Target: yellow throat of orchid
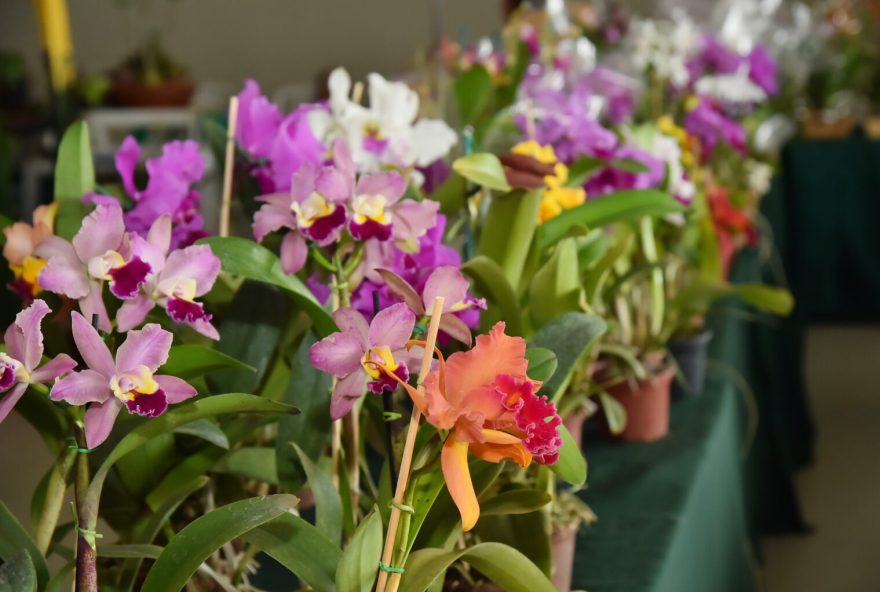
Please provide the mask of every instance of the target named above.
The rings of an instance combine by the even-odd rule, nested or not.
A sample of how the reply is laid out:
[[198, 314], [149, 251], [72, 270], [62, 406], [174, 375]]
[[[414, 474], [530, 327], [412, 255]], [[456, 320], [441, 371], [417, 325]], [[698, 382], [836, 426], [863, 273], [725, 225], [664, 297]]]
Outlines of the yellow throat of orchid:
[[152, 394], [159, 390], [159, 386], [149, 369], [142, 365], [137, 367], [134, 371], [115, 375], [110, 381], [110, 387], [115, 396], [122, 401], [127, 401], [134, 400], [137, 395], [147, 395]]
[[182, 277], [178, 277], [168, 281], [160, 282], [157, 289], [161, 296], [183, 300], [190, 302], [194, 302], [196, 295], [197, 284], [195, 279]]
[[365, 372], [373, 379], [380, 379], [383, 375], [383, 369], [389, 373], [393, 373], [398, 367], [390, 349], [386, 346], [378, 346], [372, 348], [366, 352], [362, 359], [362, 365]]
[[125, 266], [125, 261], [121, 254], [112, 250], [108, 250], [102, 255], [94, 257], [88, 262], [88, 272], [91, 277], [98, 280], [110, 280], [113, 278], [108, 274], [112, 270]]
[[296, 214], [298, 225], [302, 228], [307, 228], [313, 225], [317, 220], [331, 215], [335, 211], [335, 207], [317, 192], [312, 192], [301, 204], [294, 201], [291, 205], [291, 210]]
[[391, 223], [391, 218], [386, 210], [387, 200], [383, 195], [357, 195], [354, 200], [352, 207], [354, 214], [354, 219], [357, 224], [363, 224], [370, 220], [383, 225], [387, 225]]
[[12, 366], [16, 382], [23, 383], [30, 383], [30, 374], [23, 364], [20, 361], [13, 358], [4, 353], [0, 353], [0, 363]]
[[669, 115], [663, 115], [657, 121], [657, 128], [659, 132], [676, 140], [682, 152], [682, 165], [686, 168], [691, 169], [696, 163], [696, 158], [694, 152], [694, 139], [683, 128], [677, 125]]
[[36, 297], [42, 290], [38, 282], [38, 275], [47, 264], [47, 260], [31, 256], [26, 256], [20, 265], [10, 264], [10, 268], [13, 272], [15, 278], [24, 281], [30, 287], [31, 295]]

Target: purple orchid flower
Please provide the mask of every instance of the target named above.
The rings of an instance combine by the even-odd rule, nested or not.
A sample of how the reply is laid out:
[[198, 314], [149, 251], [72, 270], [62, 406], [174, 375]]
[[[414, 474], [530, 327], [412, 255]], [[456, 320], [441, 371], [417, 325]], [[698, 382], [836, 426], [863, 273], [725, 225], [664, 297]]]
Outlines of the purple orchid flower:
[[614, 155], [614, 159], [634, 161], [643, 164], [647, 169], [646, 171], [636, 172], [624, 170], [615, 166], [613, 162], [610, 162], [598, 172], [590, 177], [585, 185], [585, 189], [590, 196], [599, 196], [623, 190], [656, 188], [662, 185], [666, 172], [666, 166], [664, 162], [646, 150], [633, 145], [626, 144], [618, 148]]
[[384, 372], [392, 373], [404, 381], [409, 379], [410, 365], [417, 363], [420, 354], [415, 350], [407, 351], [406, 346], [412, 334], [416, 319], [414, 314], [406, 304], [399, 303], [379, 312], [369, 325], [363, 315], [351, 308], [342, 308], [333, 313], [333, 319], [342, 331], [330, 335], [312, 346], [309, 354], [311, 363], [315, 368], [331, 374], [338, 379], [331, 395], [330, 415], [334, 419], [339, 419], [349, 412], [357, 400], [368, 390], [378, 395], [386, 390], [393, 391], [398, 383]]
[[770, 96], [776, 95], [779, 91], [777, 78], [778, 64], [770, 55], [765, 46], [761, 45], [756, 45], [748, 56], [749, 68], [749, 75], [750, 79]]
[[95, 448], [106, 440], [120, 410], [125, 406], [129, 413], [154, 418], [164, 413], [169, 404], [179, 403], [196, 395], [196, 390], [184, 380], [173, 376], [154, 374], [167, 360], [173, 336], [156, 324], [146, 324], [142, 330], [130, 331], [114, 357], [98, 333], [81, 314], [74, 312], [72, 316], [72, 330], [75, 343], [88, 369], [73, 373], [55, 383], [50, 393], [52, 400], [62, 400], [76, 406], [91, 403], [84, 417], [86, 443], [89, 448]]
[[738, 122], [729, 118], [709, 100], [704, 97], [699, 97], [696, 106], [689, 110], [685, 116], [684, 123], [685, 130], [699, 140], [701, 148], [701, 157], [704, 162], [710, 158], [719, 142], [724, 142], [740, 153], [745, 156], [747, 152], [747, 135], [744, 127]]
[[46, 384], [74, 369], [77, 363], [67, 354], [59, 354], [45, 364], [40, 365], [44, 350], [41, 326], [42, 319], [51, 311], [47, 304], [41, 299], [37, 299], [28, 307], [17, 314], [14, 323], [6, 330], [4, 338], [7, 353], [0, 353], [0, 423], [4, 420], [31, 384]]
[[99, 319], [99, 327], [106, 332], [112, 328], [102, 297], [103, 285], [106, 281], [113, 295], [121, 299], [131, 299], [135, 297], [150, 271], [150, 265], [137, 256], [131, 256], [121, 208], [117, 202], [110, 201], [99, 204], [93, 212], [83, 220], [81, 228], [70, 242], [56, 236], [46, 237], [35, 250], [37, 256], [48, 261], [38, 277], [39, 285], [44, 289], [79, 301], [80, 310], [90, 318], [97, 313]]
[[211, 316], [196, 299], [210, 291], [218, 277], [221, 267], [220, 261], [208, 245], [194, 245], [169, 252], [171, 243], [172, 225], [170, 216], [164, 215], [156, 220], [151, 227], [146, 239], [136, 234], [131, 237], [132, 254], [150, 264], [151, 272], [142, 288], [134, 298], [124, 302], [117, 313], [117, 329], [121, 332], [129, 331], [142, 323], [151, 309], [157, 305], [162, 306], [175, 322], [187, 324], [203, 335], [216, 341], [220, 335], [211, 323]]

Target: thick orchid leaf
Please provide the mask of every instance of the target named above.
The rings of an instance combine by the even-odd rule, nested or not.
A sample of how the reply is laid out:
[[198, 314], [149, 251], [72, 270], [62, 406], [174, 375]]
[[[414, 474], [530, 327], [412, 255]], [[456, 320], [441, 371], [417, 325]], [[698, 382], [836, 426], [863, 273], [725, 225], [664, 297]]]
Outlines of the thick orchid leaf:
[[192, 379], [214, 371], [230, 368], [251, 372], [256, 372], [256, 368], [213, 348], [194, 344], [182, 344], [173, 346], [170, 350], [168, 360], [162, 368], [162, 373], [171, 375], [186, 379]]
[[617, 159], [613, 159], [608, 163], [611, 167], [625, 172], [636, 173], [644, 173], [649, 171], [649, 168], [642, 162], [634, 159], [618, 158]]
[[552, 496], [545, 491], [525, 488], [520, 488], [507, 491], [490, 497], [485, 501], [481, 503], [481, 517], [493, 515], [513, 515], [530, 513], [539, 510], [552, 501]]
[[338, 564], [336, 574], [336, 587], [341, 592], [371, 592], [378, 570], [378, 564], [381, 558], [383, 543], [383, 529], [381, 517], [378, 509], [374, 508], [360, 524], [354, 533]]
[[337, 567], [342, 556], [339, 546], [330, 541], [314, 526], [300, 517], [285, 513], [243, 535], [242, 538], [260, 549], [285, 567], [303, 582], [318, 592], [335, 592], [337, 588], [335, 581]]
[[335, 543], [341, 540], [342, 528], [342, 502], [338, 491], [330, 477], [316, 465], [300, 447], [292, 443], [308, 479], [308, 483], [314, 495], [316, 512], [316, 526], [330, 541]]
[[575, 239], [570, 237], [559, 242], [552, 256], [536, 273], [531, 283], [529, 295], [531, 304], [529, 308], [532, 324], [538, 330], [561, 313], [579, 310], [582, 290], [578, 269], [578, 254]]
[[573, 162], [569, 167], [569, 173], [566, 185], [570, 187], [580, 187], [596, 173], [603, 169], [606, 163], [604, 159], [582, 156]]
[[519, 290], [522, 277], [536, 231], [541, 195], [541, 191], [527, 191], [517, 190], [509, 193], [493, 196], [486, 216], [485, 223], [479, 242], [479, 254], [488, 256], [500, 266], [514, 290]]
[[[49, 580], [49, 570], [44, 558], [27, 532], [12, 514], [4, 503], [0, 500], [0, 559], [4, 562], [11, 562], [17, 555], [23, 551], [29, 556], [29, 562], [36, 575], [37, 589], [42, 590]], [[11, 588], [17, 592], [18, 588]]]
[[299, 500], [294, 496], [287, 493], [268, 496], [245, 499], [221, 507], [198, 518], [172, 537], [148, 573], [142, 588], [142, 592], [165, 592], [182, 589], [205, 560], [218, 549], [227, 543], [295, 508]]
[[478, 64], [457, 76], [454, 85], [454, 92], [461, 126], [472, 124], [478, 119], [485, 109], [492, 97], [492, 83], [491, 78], [486, 68]]
[[4, 563], [0, 567], [0, 592], [36, 592], [38, 584], [36, 571], [30, 556], [26, 550], [22, 550], [8, 558], [4, 559]]
[[306, 335], [292, 361], [290, 379], [281, 401], [302, 409], [302, 414], [281, 417], [279, 421], [276, 443], [276, 465], [280, 482], [287, 491], [294, 492], [304, 485], [306, 478], [302, 465], [290, 443], [295, 442], [310, 459], [317, 459], [330, 438], [331, 424], [329, 409], [331, 381], [331, 376], [314, 368], [309, 360], [309, 349], [316, 341], [312, 335]]
[[176, 433], [193, 436], [199, 438], [224, 449], [228, 450], [230, 446], [228, 438], [223, 430], [213, 422], [207, 419], [202, 419], [180, 426], [173, 431]]
[[167, 432], [147, 441], [119, 460], [116, 467], [127, 491], [139, 497], [143, 495], [158, 484], [166, 472], [172, 468], [175, 462], [174, 452], [175, 450], [173, 433]]
[[532, 55], [531, 50], [526, 43], [520, 42], [517, 46], [515, 59], [511, 61], [505, 69], [506, 77], [506, 83], [498, 89], [496, 103], [496, 108], [500, 110], [509, 106], [516, 100], [520, 85], [524, 77], [529, 64], [532, 63]]
[[462, 550], [451, 550], [432, 548], [422, 549], [411, 554], [399, 588], [400, 592], [423, 592], [456, 561], [462, 560], [467, 562], [506, 592], [555, 592], [555, 588], [548, 578], [524, 555], [511, 547], [498, 543], [488, 542], [478, 544]]
[[454, 161], [452, 167], [455, 172], [470, 181], [486, 188], [504, 192], [510, 191], [511, 188], [507, 181], [502, 163], [496, 155], [489, 153], [477, 153], [460, 157]]
[[684, 207], [668, 194], [658, 190], [626, 190], [588, 200], [584, 204], [566, 211], [541, 225], [537, 239], [537, 248], [542, 252], [566, 236], [571, 228], [577, 224], [592, 228], [623, 221], [633, 221], [645, 216], [656, 217], [683, 211]]
[[607, 328], [605, 322], [596, 315], [580, 312], [568, 312], [558, 316], [540, 328], [529, 341], [529, 350], [533, 348], [545, 348], [555, 353], [557, 364], [556, 371], [542, 386], [540, 393], [557, 402], [568, 387], [574, 372], [585, 360], [594, 345]]
[[626, 411], [619, 401], [609, 394], [602, 391], [599, 395], [599, 400], [607, 421], [609, 429], [612, 434], [619, 434], [625, 429], [627, 418]]
[[84, 121], [77, 121], [66, 130], [60, 142], [56, 161], [54, 193], [58, 206], [55, 229], [56, 234], [70, 241], [79, 229], [87, 211], [81, 197], [95, 190], [95, 174], [88, 127]]
[[551, 379], [555, 372], [558, 364], [556, 355], [552, 350], [539, 347], [529, 347], [526, 352], [526, 358], [528, 361], [528, 377], [534, 380], [545, 382]]
[[237, 237], [209, 237], [199, 242], [210, 246], [215, 255], [220, 258], [223, 270], [228, 273], [277, 286], [287, 291], [298, 305], [312, 320], [319, 335], [325, 336], [338, 330], [330, 316], [310, 291], [296, 276], [287, 274], [281, 269], [279, 258], [266, 248], [250, 240]]
[[512, 547], [524, 555], [548, 577], [552, 570], [552, 550], [549, 536], [536, 536], [535, 533], [549, 533], [551, 529], [549, 522], [549, 511], [525, 511], [517, 513], [504, 515], [492, 513], [481, 517], [476, 527], [476, 534], [481, 542], [490, 542], [499, 543]]
[[510, 335], [522, 335], [523, 331], [521, 312], [514, 290], [501, 268], [491, 258], [480, 255], [466, 262], [462, 267], [462, 271], [472, 279], [478, 292], [499, 308], [501, 317], [507, 324], [506, 332]]
[[735, 297], [760, 310], [783, 316], [788, 315], [794, 306], [794, 300], [790, 292], [784, 289], [760, 284], [731, 284], [723, 282], [700, 282], [680, 292], [673, 301], [671, 306], [681, 308], [685, 310], [707, 310], [715, 301], [728, 297]]
[[559, 459], [553, 465], [549, 465], [551, 470], [564, 480], [573, 485], [582, 485], [586, 482], [587, 474], [587, 464], [580, 447], [580, 443], [576, 442], [568, 430], [564, 425], [560, 424], [558, 428], [563, 443], [559, 451]]
[[243, 447], [232, 450], [217, 462], [213, 469], [215, 473], [231, 474], [250, 479], [274, 485], [278, 483], [275, 452], [274, 448], [262, 447]]
[[163, 549], [161, 546], [150, 544], [110, 544], [104, 545], [99, 543], [97, 547], [97, 552], [99, 557], [123, 559], [141, 559], [145, 558], [152, 559], [157, 559], [160, 555]]

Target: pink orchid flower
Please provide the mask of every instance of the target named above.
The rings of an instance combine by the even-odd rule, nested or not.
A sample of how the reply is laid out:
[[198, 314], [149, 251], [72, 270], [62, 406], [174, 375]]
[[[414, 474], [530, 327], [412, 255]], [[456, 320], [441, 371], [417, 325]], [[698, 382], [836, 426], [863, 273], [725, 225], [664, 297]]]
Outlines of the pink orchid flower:
[[76, 366], [76, 362], [67, 354], [60, 354], [44, 364], [40, 365], [44, 350], [41, 326], [42, 320], [51, 310], [43, 300], [37, 299], [27, 308], [18, 313], [13, 324], [8, 327], [4, 337], [7, 353], [0, 353], [0, 422], [2, 422], [26, 391], [29, 385], [47, 383], [70, 371]]
[[71, 242], [56, 236], [46, 237], [35, 250], [36, 256], [49, 260], [38, 276], [39, 285], [45, 290], [63, 295], [79, 301], [80, 310], [89, 318], [96, 314], [99, 318], [99, 328], [109, 332], [112, 327], [102, 298], [103, 284], [107, 282], [113, 295], [121, 299], [130, 299], [135, 297], [150, 271], [150, 266], [140, 258], [130, 256], [121, 207], [116, 202], [105, 202], [98, 205], [94, 211], [84, 219], [81, 227]]
[[[421, 353], [405, 349], [415, 326], [415, 316], [406, 304], [399, 303], [379, 312], [369, 325], [361, 313], [351, 308], [338, 309], [333, 315], [334, 321], [343, 330], [332, 334], [312, 346], [310, 350], [310, 361], [315, 368], [333, 375], [338, 379], [332, 393], [330, 411], [332, 419], [338, 419], [346, 415], [366, 390], [376, 394], [396, 389], [397, 380], [405, 382], [409, 379], [409, 367], [419, 359]], [[387, 373], [395, 374], [396, 379], [389, 377]], [[385, 369], [384, 373], [378, 370], [378, 365]]]
[[169, 252], [172, 238], [172, 219], [166, 214], [157, 219], [150, 228], [146, 239], [136, 234], [131, 236], [131, 247], [132, 255], [146, 262], [152, 269], [145, 282], [134, 298], [124, 301], [116, 315], [117, 329], [121, 332], [129, 331], [142, 323], [155, 305], [162, 306], [175, 322], [187, 324], [203, 335], [215, 340], [219, 339], [219, 333], [211, 323], [212, 317], [196, 299], [210, 291], [218, 277], [221, 267], [220, 261], [208, 245], [195, 245]]
[[91, 404], [86, 412], [84, 421], [87, 447], [93, 448], [101, 444], [108, 436], [119, 412], [124, 405], [130, 413], [154, 418], [164, 413], [169, 404], [181, 402], [196, 395], [196, 390], [184, 380], [173, 376], [154, 374], [167, 360], [173, 337], [171, 333], [154, 324], [146, 324], [142, 330], [130, 331], [114, 357], [98, 333], [81, 314], [74, 312], [72, 316], [73, 338], [80, 353], [89, 368], [69, 375], [56, 383], [49, 394], [53, 400], [62, 400], [74, 405]]
[[14, 279], [9, 286], [27, 304], [42, 291], [36, 279], [47, 261], [34, 256], [35, 248], [47, 237], [54, 233], [54, 223], [57, 210], [57, 202], [49, 205], [38, 206], [34, 211], [32, 217], [33, 225], [22, 222], [16, 222], [3, 229], [5, 240], [2, 253], [14, 275]]

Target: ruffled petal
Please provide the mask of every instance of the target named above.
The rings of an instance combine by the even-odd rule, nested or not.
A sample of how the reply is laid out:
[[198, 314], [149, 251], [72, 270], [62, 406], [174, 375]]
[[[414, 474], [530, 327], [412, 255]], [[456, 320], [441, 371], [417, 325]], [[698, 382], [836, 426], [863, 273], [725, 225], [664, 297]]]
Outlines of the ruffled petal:
[[125, 229], [121, 205], [108, 202], [98, 205], [94, 211], [83, 220], [81, 227], [74, 237], [72, 243], [77, 255], [81, 261], [86, 262], [93, 258], [104, 254], [108, 251], [117, 251], [121, 245]]
[[356, 195], [379, 195], [384, 196], [389, 205], [396, 203], [402, 196], [406, 188], [406, 184], [402, 176], [395, 171], [384, 171], [386, 172], [375, 173], [362, 176], [357, 183]]
[[116, 356], [116, 368], [122, 372], [132, 371], [139, 366], [145, 366], [153, 373], [167, 361], [173, 338], [172, 334], [156, 323], [146, 324], [143, 329], [129, 332], [124, 343], [118, 348]]
[[165, 282], [172, 278], [193, 279], [196, 283], [195, 296], [202, 296], [212, 288], [221, 270], [221, 262], [208, 245], [194, 245], [185, 248], [173, 251], [168, 257], [161, 276], [161, 281]]
[[5, 342], [8, 354], [23, 363], [28, 372], [33, 370], [39, 363], [44, 351], [41, 324], [43, 318], [50, 312], [50, 308], [43, 300], [37, 299], [28, 307], [17, 314], [14, 322], [7, 330], [5, 336]]

